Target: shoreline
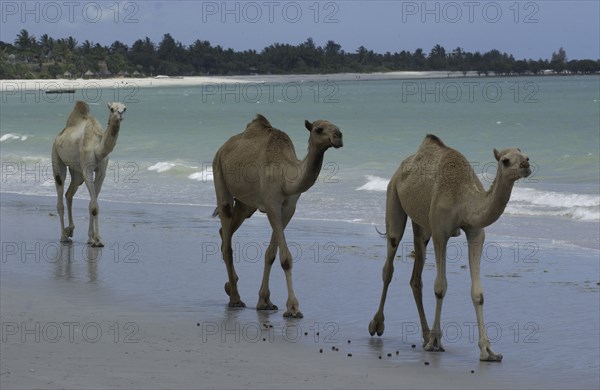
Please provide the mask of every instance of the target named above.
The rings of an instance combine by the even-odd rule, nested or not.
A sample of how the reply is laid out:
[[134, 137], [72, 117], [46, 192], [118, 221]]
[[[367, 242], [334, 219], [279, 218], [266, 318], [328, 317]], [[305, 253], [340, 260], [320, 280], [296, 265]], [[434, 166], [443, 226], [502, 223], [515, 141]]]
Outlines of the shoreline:
[[217, 84], [256, 83], [313, 82], [379, 81], [390, 80], [445, 79], [512, 77], [551, 77], [556, 76], [561, 77], [565, 75], [523, 75], [497, 76], [493, 74], [487, 75], [479, 75], [474, 71], [467, 72], [466, 76], [462, 72], [454, 71], [397, 71], [393, 72], [365, 73], [313, 74], [267, 75], [227, 76], [179, 76], [175, 77], [161, 76], [146, 78], [131, 78], [81, 79], [4, 79], [0, 80], [0, 94], [12, 94], [18, 91], [50, 91], [55, 94], [57, 90], [76, 90], [80, 88], [151, 88], [197, 86]]

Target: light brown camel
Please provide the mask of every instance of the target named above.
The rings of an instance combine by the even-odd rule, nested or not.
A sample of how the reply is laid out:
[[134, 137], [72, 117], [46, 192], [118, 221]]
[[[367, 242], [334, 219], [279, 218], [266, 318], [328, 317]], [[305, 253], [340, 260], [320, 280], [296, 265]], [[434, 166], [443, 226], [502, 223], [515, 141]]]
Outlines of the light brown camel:
[[[122, 103], [108, 103], [109, 115], [107, 131], [103, 131], [101, 125], [90, 113], [88, 104], [82, 101], [77, 101], [67, 120], [66, 126], [55, 139], [52, 148], [52, 159], [53, 173], [58, 197], [57, 206], [61, 227], [61, 242], [69, 243], [73, 235], [74, 227], [72, 215], [72, 200], [79, 186], [85, 182], [90, 195], [89, 213], [90, 217], [87, 243], [95, 247], [103, 247], [99, 232], [98, 219], [99, 209], [97, 199], [104, 180], [108, 163], [108, 155], [114, 149], [126, 108]], [[67, 167], [69, 168], [71, 179], [66, 195], [69, 223], [68, 227], [64, 228], [64, 208], [62, 199]]]
[[266, 213], [272, 229], [271, 240], [265, 254], [264, 272], [256, 310], [275, 310], [278, 308], [270, 301], [269, 280], [270, 270], [276, 256], [278, 247], [281, 265], [285, 273], [288, 295], [284, 317], [303, 317], [292, 284], [292, 258], [285, 239], [284, 230], [294, 214], [297, 202], [301, 194], [306, 191], [315, 183], [321, 170], [325, 151], [331, 147], [338, 148], [343, 146], [342, 135], [338, 127], [327, 121], [319, 120], [312, 123], [305, 121], [305, 127], [310, 131], [308, 152], [304, 160], [298, 161], [293, 143], [287, 134], [273, 127], [265, 117], [259, 114], [254, 120], [248, 124], [245, 131], [230, 138], [217, 152], [213, 162], [214, 183], [216, 192], [217, 206], [214, 216], [219, 215], [221, 223], [222, 255], [227, 268], [228, 280], [225, 285], [225, 289], [230, 298], [229, 307], [246, 307], [240, 297], [237, 286], [238, 277], [234, 268], [231, 242], [233, 234], [241, 225], [245, 219], [251, 217], [257, 209]]
[[[460, 152], [448, 147], [435, 135], [427, 135], [416, 153], [403, 161], [389, 183], [387, 190], [386, 219], [387, 257], [383, 270], [383, 289], [379, 308], [369, 326], [369, 334], [381, 336], [384, 331], [384, 307], [388, 287], [394, 270], [393, 261], [404, 232], [408, 216], [412, 219], [415, 258], [412, 276], [410, 282], [420, 319], [425, 351], [444, 351], [441, 343], [442, 335], [440, 320], [443, 299], [447, 289], [446, 272], [446, 247], [449, 238], [459, 236], [462, 229], [466, 234], [471, 281], [471, 297], [475, 308], [479, 334], [480, 359], [484, 361], [502, 361], [502, 355], [494, 352], [487, 337], [483, 315], [483, 291], [480, 279], [480, 261], [484, 240], [484, 228], [495, 222], [503, 212], [509, 200], [515, 180], [530, 176], [529, 158], [518, 149], [494, 150], [494, 156], [498, 162], [496, 178], [488, 191], [484, 189], [468, 161]], [[437, 272], [434, 288], [436, 305], [433, 329], [429, 330], [422, 302], [422, 273], [425, 257], [425, 250], [430, 238], [433, 238]]]

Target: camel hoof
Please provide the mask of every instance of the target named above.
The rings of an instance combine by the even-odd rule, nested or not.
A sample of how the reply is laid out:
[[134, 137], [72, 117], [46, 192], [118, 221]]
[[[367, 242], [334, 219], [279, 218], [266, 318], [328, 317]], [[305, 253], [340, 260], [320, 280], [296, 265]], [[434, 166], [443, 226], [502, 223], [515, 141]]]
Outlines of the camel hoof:
[[68, 237], [73, 237], [74, 227], [75, 226], [70, 226], [64, 229], [65, 236], [66, 235]]
[[441, 344], [434, 338], [424, 346], [424, 350], [430, 352], [445, 352], [445, 350]]
[[491, 350], [492, 349], [488, 347], [481, 353], [480, 357], [480, 361], [497, 362], [501, 362], [503, 358], [503, 355], [498, 353], [499, 354], [497, 354]]
[[384, 332], [384, 322], [382, 321], [378, 321], [374, 319], [370, 321], [369, 326], [369, 332], [372, 337], [376, 332], [378, 336], [381, 336]]
[[283, 317], [290, 318], [303, 318], [303, 314], [299, 311], [291, 312], [293, 311], [286, 311], [283, 315]]
[[230, 306], [228, 307], [239, 308], [245, 308], [246, 306], [246, 305], [243, 301], [239, 300], [237, 301], [230, 301], [228, 305]]
[[86, 243], [92, 247], [100, 248], [98, 247], [104, 247], [104, 244], [99, 240], [95, 240], [89, 239]]
[[495, 362], [501, 362], [503, 358], [503, 355], [501, 354], [495, 354], [494, 356], [490, 355], [484, 358], [481, 358], [480, 356], [480, 361]]
[[257, 304], [256, 310], [278, 310], [278, 306], [275, 305], [269, 302], [270, 303]]

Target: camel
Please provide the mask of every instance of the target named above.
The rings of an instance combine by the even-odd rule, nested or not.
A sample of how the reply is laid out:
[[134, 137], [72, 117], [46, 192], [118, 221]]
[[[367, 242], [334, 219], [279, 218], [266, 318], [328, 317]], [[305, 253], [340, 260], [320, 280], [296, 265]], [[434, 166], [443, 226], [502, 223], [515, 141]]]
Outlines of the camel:
[[[91, 115], [88, 104], [82, 101], [77, 101], [67, 120], [66, 126], [55, 139], [52, 148], [52, 165], [58, 199], [57, 206], [61, 228], [61, 242], [66, 243], [72, 242], [74, 227], [72, 215], [72, 200], [80, 185], [85, 182], [90, 195], [89, 212], [90, 218], [87, 243], [94, 247], [104, 247], [99, 233], [98, 218], [99, 209], [97, 200], [104, 180], [108, 163], [108, 156], [113, 150], [116, 144], [121, 123], [124, 119], [125, 105], [117, 102], [108, 104], [109, 112], [108, 126], [106, 131], [102, 130], [100, 123]], [[64, 208], [62, 199], [67, 167], [70, 173], [71, 181], [66, 194], [66, 200], [68, 212], [69, 226], [65, 229], [64, 222]]]
[[[408, 216], [412, 220], [415, 256], [412, 276], [410, 282], [420, 319], [424, 350], [429, 351], [443, 351], [440, 323], [442, 304], [447, 288], [446, 273], [446, 248], [449, 238], [460, 235], [460, 229], [465, 232], [468, 243], [468, 254], [471, 282], [471, 296], [477, 319], [479, 335], [480, 361], [502, 361], [502, 355], [494, 352], [487, 337], [483, 315], [483, 290], [480, 279], [480, 260], [485, 236], [484, 228], [495, 222], [502, 214], [509, 200], [516, 179], [528, 177], [531, 173], [529, 158], [518, 149], [493, 150], [494, 157], [498, 162], [496, 178], [488, 191], [484, 189], [468, 161], [460, 152], [447, 146], [435, 135], [427, 135], [416, 153], [403, 161], [387, 186], [386, 218], [387, 256], [382, 275], [383, 287], [379, 308], [369, 326], [369, 334], [381, 336], [384, 331], [384, 308], [388, 287], [394, 271], [393, 261], [404, 232]], [[425, 257], [425, 249], [431, 237], [433, 239], [437, 273], [434, 285], [436, 300], [435, 317], [432, 331], [428, 326], [422, 302], [422, 274]]]
[[271, 239], [264, 258], [264, 271], [256, 310], [275, 310], [279, 308], [270, 301], [269, 279], [271, 267], [275, 260], [278, 248], [281, 266], [285, 273], [288, 295], [284, 317], [303, 318], [292, 284], [292, 258], [285, 239], [284, 230], [294, 214], [299, 197], [315, 183], [322, 167], [324, 154], [330, 147], [339, 148], [343, 146], [342, 134], [338, 127], [326, 120], [318, 120], [312, 123], [306, 120], [305, 127], [310, 132], [308, 153], [301, 162], [296, 156], [294, 145], [286, 133], [273, 127], [265, 117], [258, 114], [243, 132], [230, 138], [216, 153], [213, 163], [213, 170], [217, 204], [214, 215], [220, 217], [221, 227], [219, 232], [222, 240], [222, 255], [227, 268], [228, 280], [225, 284], [225, 291], [230, 298], [229, 307], [245, 307], [245, 303], [241, 300], [237, 286], [238, 277], [234, 268], [231, 242], [233, 235], [246, 218], [250, 218], [256, 210], [266, 213], [272, 229]]

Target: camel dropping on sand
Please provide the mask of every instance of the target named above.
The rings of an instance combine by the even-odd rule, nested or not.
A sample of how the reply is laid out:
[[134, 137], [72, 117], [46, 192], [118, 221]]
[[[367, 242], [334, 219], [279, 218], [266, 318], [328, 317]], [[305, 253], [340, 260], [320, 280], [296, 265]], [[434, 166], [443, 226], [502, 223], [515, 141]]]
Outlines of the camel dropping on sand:
[[216, 193], [217, 205], [215, 212], [220, 218], [221, 223], [222, 255], [227, 268], [228, 278], [225, 289], [230, 298], [229, 307], [245, 307], [240, 297], [237, 285], [238, 277], [234, 268], [232, 249], [232, 236], [246, 218], [250, 218], [257, 209], [266, 213], [272, 229], [271, 240], [265, 254], [264, 272], [256, 310], [276, 310], [277, 306], [270, 301], [269, 280], [270, 271], [278, 250], [281, 264], [285, 274], [288, 293], [285, 317], [303, 317], [292, 284], [292, 258], [285, 239], [284, 230], [294, 214], [297, 202], [301, 194], [306, 191], [315, 183], [322, 168], [324, 153], [331, 147], [338, 148], [343, 146], [342, 135], [338, 127], [325, 120], [318, 120], [314, 122], [305, 121], [305, 127], [309, 132], [308, 153], [301, 162], [296, 156], [294, 145], [287, 134], [273, 127], [265, 117], [259, 114], [252, 122], [248, 124], [245, 131], [230, 138], [217, 152], [213, 162], [214, 181]]
[[[74, 227], [72, 215], [72, 204], [73, 198], [79, 186], [85, 182], [90, 195], [89, 212], [89, 226], [87, 243], [95, 247], [103, 247], [99, 232], [98, 219], [99, 209], [97, 200], [104, 180], [108, 163], [108, 155], [114, 150], [126, 108], [122, 103], [108, 103], [109, 113], [107, 130], [103, 131], [101, 125], [90, 113], [88, 104], [82, 101], [77, 101], [67, 120], [66, 126], [55, 139], [52, 148], [52, 165], [58, 199], [57, 206], [61, 227], [61, 242], [69, 243], [73, 235]], [[66, 199], [68, 212], [69, 226], [65, 228], [64, 223], [64, 208], [62, 198], [63, 194], [67, 168], [69, 169], [71, 179], [69, 187], [66, 193]]]
[[[447, 146], [435, 135], [427, 135], [416, 153], [403, 161], [387, 187], [386, 222], [387, 256], [383, 271], [383, 288], [379, 308], [369, 326], [369, 334], [381, 336], [384, 331], [384, 308], [388, 287], [394, 271], [393, 261], [404, 232], [408, 216], [412, 220], [415, 254], [413, 272], [410, 282], [420, 319], [425, 351], [443, 351], [440, 321], [443, 300], [447, 289], [446, 272], [446, 248], [449, 238], [459, 236], [461, 230], [466, 233], [471, 281], [471, 297], [476, 313], [479, 335], [480, 361], [502, 361], [502, 355], [494, 352], [487, 336], [483, 315], [484, 296], [480, 278], [480, 260], [485, 237], [484, 228], [495, 222], [502, 214], [509, 200], [514, 183], [520, 178], [527, 178], [531, 173], [529, 158], [518, 149], [493, 150], [494, 156], [498, 163], [496, 177], [489, 190], [485, 191], [467, 159], [459, 152]], [[437, 273], [434, 288], [436, 304], [433, 328], [429, 329], [422, 302], [422, 274], [425, 257], [425, 250], [430, 238], [433, 238]]]

